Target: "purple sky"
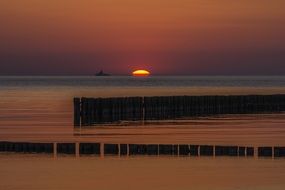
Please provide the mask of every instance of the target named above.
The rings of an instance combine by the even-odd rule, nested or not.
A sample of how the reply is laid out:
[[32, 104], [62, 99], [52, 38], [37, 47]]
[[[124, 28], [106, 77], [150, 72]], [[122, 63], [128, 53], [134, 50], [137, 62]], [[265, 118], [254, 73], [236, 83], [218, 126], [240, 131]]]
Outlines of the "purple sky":
[[206, 75], [285, 75], [285, 0], [239, 0], [218, 0], [214, 2], [210, 0], [178, 0], [174, 1], [152, 0], [140, 0], [136, 1], [122, 0], [97, 0], [93, 1], [85, 0], [78, 1], [74, 0], [0, 0], [0, 75], [91, 75], [102, 69], [106, 72], [114, 74], [129, 74], [136, 69], [147, 69], [153, 74], [162, 74], [177, 75], [181, 74]]

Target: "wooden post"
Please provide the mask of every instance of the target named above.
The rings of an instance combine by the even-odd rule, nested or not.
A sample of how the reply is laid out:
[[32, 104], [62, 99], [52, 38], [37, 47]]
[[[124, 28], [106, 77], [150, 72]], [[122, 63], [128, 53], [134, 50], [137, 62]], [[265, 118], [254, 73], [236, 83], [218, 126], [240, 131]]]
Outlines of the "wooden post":
[[74, 104], [74, 126], [76, 127], [80, 126], [80, 101], [81, 103], [80, 98], [74, 98], [74, 102], [73, 100]]
[[86, 98], [82, 97], [81, 100], [81, 110], [80, 108], [81, 112], [80, 110], [81, 120], [81, 126], [85, 126], [86, 124], [86, 110], [87, 112], [86, 105]]

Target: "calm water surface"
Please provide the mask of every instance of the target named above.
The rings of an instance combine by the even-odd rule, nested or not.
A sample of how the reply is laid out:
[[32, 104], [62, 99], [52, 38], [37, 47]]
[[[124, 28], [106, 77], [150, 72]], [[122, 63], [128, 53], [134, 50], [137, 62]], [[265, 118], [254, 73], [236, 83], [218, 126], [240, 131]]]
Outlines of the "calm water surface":
[[[0, 77], [0, 140], [26, 141], [49, 141], [53, 142], [68, 141], [82, 142], [87, 141], [122, 143], [182, 143], [250, 145], [250, 146], [275, 145], [285, 146], [285, 117], [284, 113], [276, 114], [250, 115], [230, 115], [175, 122], [165, 122], [158, 125], [152, 123], [146, 125], [136, 124], [125, 126], [99, 126], [95, 128], [79, 129], [74, 130], [72, 115], [72, 98], [76, 96], [108, 97], [115, 96], [181, 95], [228, 94], [285, 94], [285, 76], [238, 77], [209, 76], [197, 77], [174, 77], [154, 77], [144, 78], [122, 77]], [[261, 189], [285, 189], [285, 159], [235, 158], [216, 158], [132, 157], [121, 158], [115, 157], [100, 158], [94, 157], [55, 157], [48, 155], [2, 154], [0, 156], [0, 189], [122, 189]]]

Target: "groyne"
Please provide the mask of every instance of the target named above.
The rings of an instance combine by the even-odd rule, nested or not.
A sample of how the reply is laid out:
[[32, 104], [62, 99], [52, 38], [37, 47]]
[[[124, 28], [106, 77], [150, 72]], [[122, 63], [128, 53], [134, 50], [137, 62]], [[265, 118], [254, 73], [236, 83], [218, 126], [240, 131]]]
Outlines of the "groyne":
[[117, 144], [107, 143], [85, 142], [43, 143], [21, 142], [12, 142], [2, 141], [0, 144], [0, 152], [30, 153], [39, 153], [54, 154], [58, 155], [63, 154], [84, 156], [82, 155], [106, 156], [110, 155], [117, 156], [143, 156], [141, 155], [150, 156], [212, 156], [216, 157], [220, 156], [241, 157], [270, 157], [272, 158], [285, 157], [285, 147], [277, 146], [265, 146], [255, 147], [251, 146], [217, 145], [204, 145], [182, 144]]
[[263, 113], [272, 113], [285, 111], [285, 95], [281, 94], [279, 95], [258, 95], [214, 96], [167, 96], [145, 97], [131, 97], [109, 98], [88, 98], [84, 97], [80, 98], [74, 98], [74, 126], [89, 126], [98, 124], [111, 123], [123, 121], [136, 121], [159, 120], [165, 120], [186, 118], [215, 115], [224, 114], [240, 114]]

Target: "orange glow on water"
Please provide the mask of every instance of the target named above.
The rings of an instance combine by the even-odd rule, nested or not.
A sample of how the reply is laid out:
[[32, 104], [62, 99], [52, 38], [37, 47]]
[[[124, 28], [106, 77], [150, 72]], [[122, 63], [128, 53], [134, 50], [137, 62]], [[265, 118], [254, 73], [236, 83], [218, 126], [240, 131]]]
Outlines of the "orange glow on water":
[[150, 74], [150, 72], [146, 70], [135, 70], [137, 71], [133, 71], [132, 75], [133, 73], [133, 76], [149, 76]]

